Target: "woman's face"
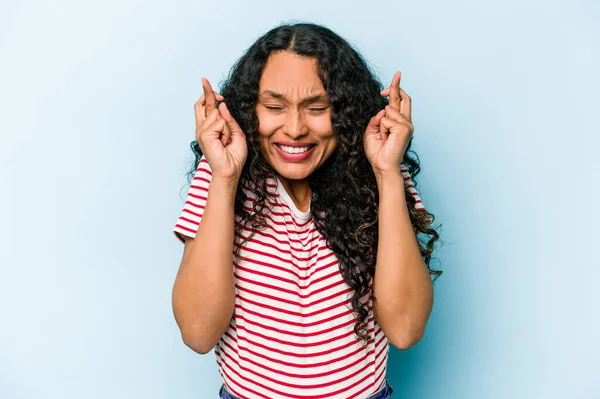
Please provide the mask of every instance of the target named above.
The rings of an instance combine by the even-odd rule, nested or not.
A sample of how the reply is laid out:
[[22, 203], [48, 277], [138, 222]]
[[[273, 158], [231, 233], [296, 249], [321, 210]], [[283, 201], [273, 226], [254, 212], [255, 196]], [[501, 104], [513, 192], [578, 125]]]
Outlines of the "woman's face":
[[259, 85], [259, 95], [256, 110], [259, 123], [258, 127], [262, 153], [277, 173], [286, 179], [295, 180], [306, 179], [330, 157], [338, 142], [331, 123], [331, 106], [326, 92], [317, 73], [316, 59], [305, 57], [286, 51], [271, 54], [266, 63]]

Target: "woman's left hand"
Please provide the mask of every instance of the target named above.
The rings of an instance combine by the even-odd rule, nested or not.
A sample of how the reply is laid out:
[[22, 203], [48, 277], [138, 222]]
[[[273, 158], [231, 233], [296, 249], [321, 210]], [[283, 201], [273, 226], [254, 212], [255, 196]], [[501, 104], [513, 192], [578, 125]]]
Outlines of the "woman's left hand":
[[404, 154], [408, 146], [414, 130], [411, 120], [411, 99], [400, 87], [401, 72], [396, 72], [389, 87], [380, 92], [382, 96], [389, 96], [389, 104], [371, 119], [364, 133], [364, 147], [365, 153], [375, 173], [392, 171], [399, 172]]

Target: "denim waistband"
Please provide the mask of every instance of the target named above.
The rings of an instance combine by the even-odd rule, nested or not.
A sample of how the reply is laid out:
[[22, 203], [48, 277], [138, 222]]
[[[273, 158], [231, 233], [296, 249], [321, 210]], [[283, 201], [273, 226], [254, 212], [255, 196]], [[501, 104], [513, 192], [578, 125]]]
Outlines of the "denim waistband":
[[[382, 389], [375, 393], [374, 393], [365, 399], [387, 399], [391, 398], [391, 395], [394, 389], [389, 384], [387, 379]], [[219, 395], [221, 399], [240, 399], [228, 391], [223, 383], [219, 391]]]
[[366, 398], [367, 399], [390, 399], [393, 391], [393, 389], [386, 379], [386, 380], [383, 387], [377, 392], [373, 394]]

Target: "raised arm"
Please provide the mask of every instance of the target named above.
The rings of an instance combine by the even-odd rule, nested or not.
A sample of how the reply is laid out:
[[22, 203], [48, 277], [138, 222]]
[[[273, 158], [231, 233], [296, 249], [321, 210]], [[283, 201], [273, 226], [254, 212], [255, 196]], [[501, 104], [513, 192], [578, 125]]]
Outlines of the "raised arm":
[[185, 344], [196, 352], [203, 354], [208, 352], [214, 347], [228, 327], [233, 313], [235, 297], [232, 254], [234, 237], [234, 202], [239, 179], [247, 154], [247, 148], [244, 134], [223, 103], [217, 109], [215, 95], [207, 80], [203, 79], [204, 94], [195, 105], [196, 121], [196, 138], [206, 159], [209, 163], [212, 175], [205, 206], [195, 237], [186, 237], [184, 252], [174, 285], [172, 295], [173, 311]]

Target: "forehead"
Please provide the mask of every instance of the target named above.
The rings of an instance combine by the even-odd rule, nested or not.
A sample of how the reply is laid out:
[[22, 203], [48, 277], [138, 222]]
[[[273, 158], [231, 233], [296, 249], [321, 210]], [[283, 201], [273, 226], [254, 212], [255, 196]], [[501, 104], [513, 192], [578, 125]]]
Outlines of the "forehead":
[[267, 60], [260, 81], [259, 87], [260, 92], [267, 90], [271, 90], [279, 92], [293, 92], [297, 91], [308, 92], [324, 92], [324, 87], [317, 73], [317, 63], [316, 58], [305, 57], [289, 52], [284, 51], [272, 53]]

